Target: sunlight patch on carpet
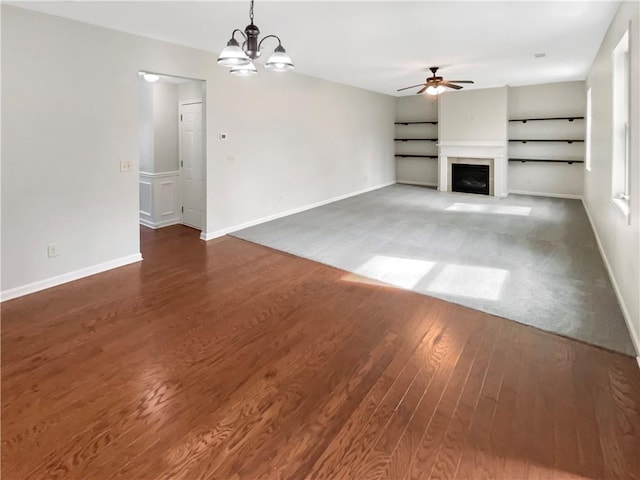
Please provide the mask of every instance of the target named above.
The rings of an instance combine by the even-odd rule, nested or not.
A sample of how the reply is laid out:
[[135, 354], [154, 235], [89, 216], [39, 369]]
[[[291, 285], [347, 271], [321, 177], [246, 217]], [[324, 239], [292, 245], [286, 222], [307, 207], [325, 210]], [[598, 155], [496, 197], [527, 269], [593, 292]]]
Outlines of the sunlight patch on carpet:
[[465, 203], [455, 202], [444, 210], [468, 213], [480, 213], [501, 214], [523, 216], [529, 216], [531, 213], [531, 207], [507, 205], [500, 205], [478, 204]]
[[468, 297], [495, 301], [500, 299], [501, 293], [504, 285], [509, 275], [508, 270], [493, 268], [450, 264], [445, 266], [439, 274], [434, 279], [425, 290], [425, 292]]
[[405, 258], [385, 256], [375, 256], [356, 269], [354, 273], [368, 277], [403, 288], [408, 289], [415, 287], [420, 280], [437, 264], [434, 262]]

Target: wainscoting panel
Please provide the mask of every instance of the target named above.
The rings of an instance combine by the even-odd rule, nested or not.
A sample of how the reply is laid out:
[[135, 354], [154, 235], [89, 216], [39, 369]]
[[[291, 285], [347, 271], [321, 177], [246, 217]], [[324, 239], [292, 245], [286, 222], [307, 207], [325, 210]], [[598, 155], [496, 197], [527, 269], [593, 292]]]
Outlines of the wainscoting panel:
[[140, 223], [151, 228], [159, 228], [170, 225], [180, 223], [179, 188], [180, 176], [180, 172], [167, 172], [159, 173], [139, 172], [140, 194]]
[[146, 219], [150, 220], [152, 216], [153, 192], [152, 187], [152, 183], [147, 181], [140, 180], [139, 194], [140, 200], [140, 215]]

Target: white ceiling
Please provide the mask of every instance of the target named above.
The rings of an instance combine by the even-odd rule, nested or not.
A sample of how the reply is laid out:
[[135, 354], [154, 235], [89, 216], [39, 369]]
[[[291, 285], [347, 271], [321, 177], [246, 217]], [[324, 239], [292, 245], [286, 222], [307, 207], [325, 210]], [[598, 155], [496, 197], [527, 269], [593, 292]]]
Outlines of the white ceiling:
[[[297, 72], [392, 95], [399, 88], [423, 82], [429, 66], [442, 66], [440, 74], [449, 79], [474, 79], [476, 88], [581, 80], [585, 77], [619, 2], [607, 1], [466, 2], [438, 1], [381, 2], [377, 1], [257, 1], [255, 7], [255, 22], [264, 34], [277, 34], [296, 64]], [[86, 2], [78, 1], [13, 3], [18, 6], [218, 53], [224, 47], [234, 28], [244, 28], [248, 22], [249, 0], [219, 2]], [[534, 53], [547, 53], [545, 58], [534, 58]]]

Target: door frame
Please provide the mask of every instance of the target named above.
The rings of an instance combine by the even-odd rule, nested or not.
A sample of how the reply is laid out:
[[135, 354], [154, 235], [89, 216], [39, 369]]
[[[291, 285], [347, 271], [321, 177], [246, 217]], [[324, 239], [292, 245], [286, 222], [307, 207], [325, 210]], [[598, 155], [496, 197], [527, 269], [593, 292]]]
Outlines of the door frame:
[[[183, 218], [183, 175], [182, 140], [182, 114], [183, 106], [193, 104], [200, 103], [202, 110], [202, 127], [203, 131], [202, 138], [202, 164], [203, 176], [202, 187], [203, 191], [201, 196], [203, 204], [201, 205], [203, 214], [201, 230], [201, 234], [204, 235], [206, 231], [206, 209], [207, 173], [206, 166], [207, 162], [206, 151], [206, 101], [203, 94], [202, 98], [187, 99], [178, 101], [178, 116], [177, 120], [178, 126], [178, 152], [179, 156], [178, 160], [179, 182], [179, 198], [180, 210], [179, 215], [180, 223], [184, 225]], [[186, 225], [193, 228], [191, 225]]]

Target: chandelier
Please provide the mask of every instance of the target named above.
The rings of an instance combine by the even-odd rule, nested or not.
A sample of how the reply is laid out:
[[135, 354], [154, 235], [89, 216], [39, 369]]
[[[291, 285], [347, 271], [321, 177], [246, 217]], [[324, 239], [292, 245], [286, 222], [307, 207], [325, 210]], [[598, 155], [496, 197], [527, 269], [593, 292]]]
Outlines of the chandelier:
[[[261, 55], [261, 47], [263, 42], [270, 38], [274, 38], [278, 40], [278, 45], [270, 57], [266, 60], [265, 67], [268, 70], [278, 72], [286, 72], [294, 69], [294, 64], [282, 45], [279, 37], [275, 35], [268, 35], [259, 40], [260, 29], [254, 24], [254, 0], [251, 0], [249, 13], [250, 23], [243, 31], [236, 29], [232, 32], [232, 36], [227, 45], [221, 53], [217, 61], [219, 65], [230, 68], [230, 74], [238, 76], [248, 76], [256, 74], [257, 70], [253, 62], [256, 59]], [[239, 33], [244, 39], [242, 47], [235, 38], [235, 33]]]

